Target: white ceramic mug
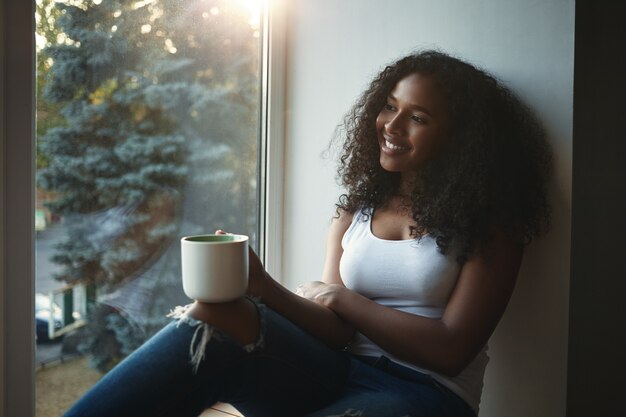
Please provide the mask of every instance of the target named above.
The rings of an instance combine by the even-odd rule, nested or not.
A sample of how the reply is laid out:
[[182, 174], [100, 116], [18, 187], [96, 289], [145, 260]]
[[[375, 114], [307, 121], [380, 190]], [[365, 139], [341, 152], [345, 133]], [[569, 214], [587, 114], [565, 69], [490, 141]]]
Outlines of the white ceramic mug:
[[209, 234], [205, 235], [188, 236], [181, 238], [181, 254], [183, 290], [189, 298], [203, 302], [217, 303], [231, 301], [244, 295], [246, 291], [248, 282], [248, 236], [233, 234]]

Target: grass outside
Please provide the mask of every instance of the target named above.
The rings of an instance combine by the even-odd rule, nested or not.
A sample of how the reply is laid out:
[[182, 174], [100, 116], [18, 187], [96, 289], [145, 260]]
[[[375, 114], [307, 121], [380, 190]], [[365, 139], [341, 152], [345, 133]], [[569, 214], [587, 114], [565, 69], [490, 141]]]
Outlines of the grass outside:
[[[84, 357], [76, 357], [42, 367], [35, 372], [35, 399], [36, 417], [59, 417], [82, 395], [101, 378], [102, 374], [88, 366], [88, 359]], [[202, 413], [200, 417], [215, 417], [242, 416], [234, 408], [226, 404], [218, 404]]]
[[98, 371], [93, 369], [88, 366], [88, 361], [86, 357], [77, 357], [47, 365], [37, 370], [35, 374], [35, 401], [36, 417], [59, 417], [83, 394], [94, 384], [99, 380], [102, 375]]

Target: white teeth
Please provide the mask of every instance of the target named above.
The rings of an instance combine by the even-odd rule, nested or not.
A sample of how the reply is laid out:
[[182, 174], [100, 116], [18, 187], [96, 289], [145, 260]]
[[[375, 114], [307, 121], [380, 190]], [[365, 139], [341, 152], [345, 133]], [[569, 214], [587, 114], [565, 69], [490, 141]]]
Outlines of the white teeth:
[[389, 141], [387, 140], [385, 140], [385, 145], [389, 148], [393, 150], [407, 150], [410, 149], [406, 147], [402, 147], [395, 145]]

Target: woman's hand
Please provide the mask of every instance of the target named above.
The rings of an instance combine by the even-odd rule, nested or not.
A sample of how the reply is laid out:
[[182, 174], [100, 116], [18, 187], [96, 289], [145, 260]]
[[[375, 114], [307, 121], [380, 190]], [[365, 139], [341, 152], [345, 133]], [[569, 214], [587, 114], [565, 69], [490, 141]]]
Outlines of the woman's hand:
[[[267, 285], [272, 279], [265, 270], [260, 259], [251, 247], [249, 245], [249, 262], [248, 285], [247, 292], [248, 294], [262, 298]], [[217, 230], [214, 234], [229, 234], [221, 230]]]
[[[313, 292], [314, 286], [309, 287], [301, 286], [302, 292], [306, 288], [313, 300], [308, 300], [297, 295], [273, 279], [265, 270], [258, 256], [250, 248], [249, 253], [249, 281], [247, 293], [261, 298], [263, 303], [279, 314], [283, 316], [326, 344], [333, 349], [343, 349], [354, 333], [354, 328], [339, 317], [337, 313], [322, 304], [321, 301], [327, 302], [336, 297], [330, 297], [331, 293], [339, 289], [343, 285], [328, 285], [322, 284], [314, 294]], [[225, 234], [223, 230], [218, 230], [215, 234]]]
[[295, 293], [304, 298], [308, 299], [333, 310], [334, 305], [338, 302], [338, 300], [345, 291], [349, 291], [345, 286], [337, 284], [329, 284], [319, 281], [311, 281], [303, 284], [297, 287]]

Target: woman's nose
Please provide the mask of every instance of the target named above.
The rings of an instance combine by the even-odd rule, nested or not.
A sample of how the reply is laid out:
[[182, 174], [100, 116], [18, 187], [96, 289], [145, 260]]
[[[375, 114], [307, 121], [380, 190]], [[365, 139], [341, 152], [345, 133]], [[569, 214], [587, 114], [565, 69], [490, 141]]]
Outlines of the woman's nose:
[[393, 116], [393, 117], [389, 119], [385, 125], [385, 129], [390, 133], [396, 133], [398, 134], [403, 132], [404, 131], [403, 122], [401, 115], [398, 113]]

